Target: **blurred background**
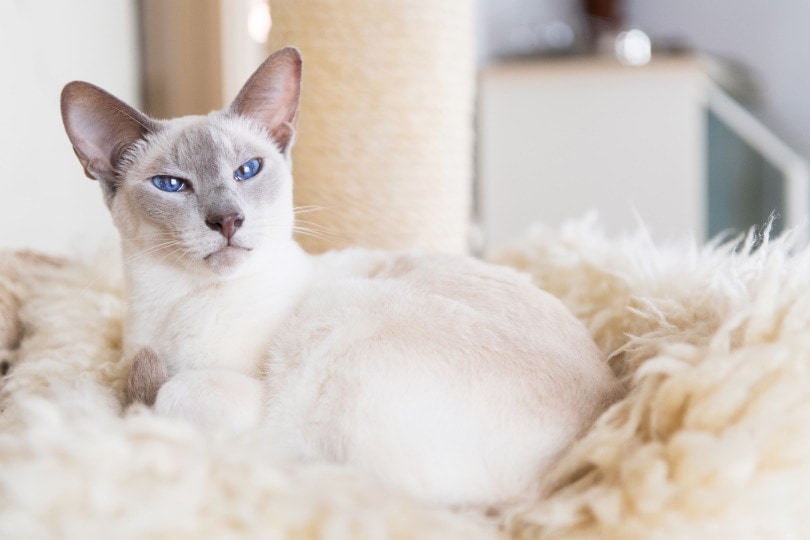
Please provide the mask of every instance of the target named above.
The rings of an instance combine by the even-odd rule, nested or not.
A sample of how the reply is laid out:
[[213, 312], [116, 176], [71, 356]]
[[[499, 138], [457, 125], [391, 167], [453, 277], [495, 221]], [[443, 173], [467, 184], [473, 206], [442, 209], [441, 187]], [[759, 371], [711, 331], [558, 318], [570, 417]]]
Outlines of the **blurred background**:
[[115, 234], [97, 185], [84, 177], [62, 129], [58, 93], [69, 80], [89, 80], [160, 119], [226, 107], [253, 70], [273, 50], [288, 43], [300, 47], [305, 59], [304, 91], [294, 163], [302, 242], [311, 252], [357, 244], [373, 247], [415, 247], [439, 251], [480, 253], [506, 245], [535, 222], [554, 227], [594, 210], [610, 235], [634, 230], [643, 221], [658, 241], [692, 237], [702, 241], [725, 231], [740, 231], [776, 216], [776, 229], [805, 222], [810, 204], [807, 161], [810, 154], [810, 52], [805, 31], [810, 25], [810, 3], [805, 0], [656, 0], [309, 0], [4, 0], [0, 5], [0, 109], [0, 249], [35, 249], [59, 254], [94, 248]]

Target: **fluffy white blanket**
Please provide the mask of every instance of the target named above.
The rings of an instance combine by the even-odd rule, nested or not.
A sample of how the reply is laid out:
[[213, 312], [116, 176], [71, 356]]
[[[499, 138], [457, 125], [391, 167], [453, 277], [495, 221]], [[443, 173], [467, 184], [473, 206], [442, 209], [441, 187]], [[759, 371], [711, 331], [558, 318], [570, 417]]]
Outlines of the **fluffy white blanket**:
[[537, 227], [522, 241], [493, 259], [530, 272], [539, 285], [562, 298], [588, 326], [630, 388], [628, 396], [611, 408], [541, 483], [544, 495], [502, 517], [499, 533], [476, 517], [425, 507], [348, 470], [323, 466], [279, 467], [266, 458], [269, 442], [256, 436], [232, 440], [210, 440], [181, 422], [156, 417], [143, 408], [121, 411], [125, 367], [119, 358], [123, 304], [118, 265], [113, 257], [81, 261], [56, 261], [12, 253], [0, 258], [0, 358], [14, 362], [0, 393], [0, 538], [471, 538], [490, 538], [500, 534], [515, 538], [810, 538], [810, 283], [810, 249], [796, 249], [791, 234], [772, 242], [752, 234], [740, 244], [656, 247], [644, 234], [609, 240], [587, 219], [553, 231]]

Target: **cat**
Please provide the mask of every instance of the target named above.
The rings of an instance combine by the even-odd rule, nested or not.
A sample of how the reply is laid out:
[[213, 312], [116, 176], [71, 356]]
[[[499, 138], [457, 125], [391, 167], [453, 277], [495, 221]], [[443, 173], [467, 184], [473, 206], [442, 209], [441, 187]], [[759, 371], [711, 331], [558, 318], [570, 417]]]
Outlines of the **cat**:
[[585, 327], [557, 299], [534, 286], [526, 275], [467, 257], [350, 249], [313, 256], [305, 253], [293, 239], [294, 214], [291, 157], [300, 95], [302, 60], [297, 48], [288, 47], [274, 53], [257, 69], [228, 108], [205, 115], [156, 121], [89, 83], [74, 81], [63, 89], [61, 105], [65, 130], [88, 177], [98, 180], [121, 240], [128, 299], [123, 357], [134, 362], [130, 378], [131, 398], [152, 404], [156, 413], [182, 417], [212, 432], [262, 430], [276, 443], [279, 459], [316, 460], [349, 464], [423, 500], [457, 506], [497, 505], [523, 496], [558, 455], [617, 397], [620, 387]]

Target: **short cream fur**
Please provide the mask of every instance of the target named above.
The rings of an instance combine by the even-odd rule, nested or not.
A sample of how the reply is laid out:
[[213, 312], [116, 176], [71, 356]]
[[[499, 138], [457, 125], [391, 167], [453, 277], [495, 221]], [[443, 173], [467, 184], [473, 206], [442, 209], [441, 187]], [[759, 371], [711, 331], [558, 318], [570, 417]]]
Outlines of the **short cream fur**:
[[[626, 374], [631, 393], [608, 411], [542, 482], [548, 494], [506, 515], [501, 524], [511, 538], [805, 538], [810, 536], [810, 516], [806, 494], [810, 470], [810, 250], [794, 246], [790, 235], [751, 251], [751, 240], [742, 246], [656, 246], [643, 234], [625, 238], [606, 238], [592, 222], [582, 220], [556, 231], [539, 227], [495, 259], [531, 273], [538, 284], [560, 296], [587, 325], [616, 370]], [[55, 264], [7, 255], [0, 262], [0, 291], [14, 297], [25, 332], [13, 371], [3, 384], [0, 428], [0, 538], [224, 538], [236, 536], [262, 538], [486, 538], [492, 531], [475, 519], [425, 508], [346, 470], [306, 466], [280, 468], [266, 458], [267, 441], [246, 437], [231, 441], [205, 439], [189, 425], [136, 409], [121, 417], [120, 405], [126, 368], [119, 360], [123, 308], [122, 283], [113, 259]]]

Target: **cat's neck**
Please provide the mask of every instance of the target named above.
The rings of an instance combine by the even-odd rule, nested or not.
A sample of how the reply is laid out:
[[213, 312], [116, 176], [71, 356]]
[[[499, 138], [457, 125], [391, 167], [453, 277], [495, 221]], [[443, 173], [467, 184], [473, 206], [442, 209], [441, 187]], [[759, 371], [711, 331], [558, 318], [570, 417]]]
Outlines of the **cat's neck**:
[[211, 299], [210, 309], [219, 310], [217, 303], [230, 303], [244, 301], [247, 292], [252, 304], [262, 307], [268, 313], [257, 313], [258, 317], [278, 317], [292, 308], [303, 290], [309, 284], [312, 273], [312, 260], [295, 241], [289, 240], [275, 245], [269, 254], [250, 263], [232, 275], [222, 276], [211, 273], [202, 274], [184, 270], [182, 265], [171, 264], [157, 257], [150, 256], [136, 257], [131, 255], [125, 243], [122, 250], [126, 262], [124, 266], [128, 301], [128, 313], [125, 334], [125, 349], [149, 345], [148, 336], [153, 335], [156, 325], [161, 325], [161, 317], [178, 305], [192, 299], [196, 302], [207, 297]]

